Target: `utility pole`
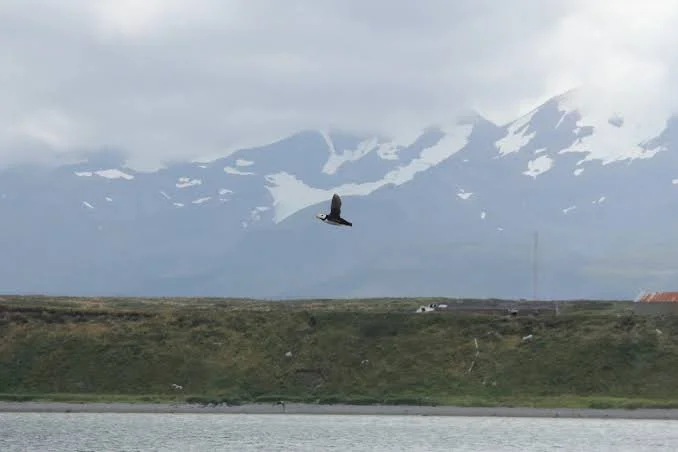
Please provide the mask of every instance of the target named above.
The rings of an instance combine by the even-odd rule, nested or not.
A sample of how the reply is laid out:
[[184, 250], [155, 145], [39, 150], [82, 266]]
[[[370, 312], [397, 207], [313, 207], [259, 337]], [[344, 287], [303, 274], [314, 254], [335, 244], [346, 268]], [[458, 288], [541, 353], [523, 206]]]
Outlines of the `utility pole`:
[[535, 231], [533, 235], [533, 300], [536, 301], [538, 300], [538, 231]]

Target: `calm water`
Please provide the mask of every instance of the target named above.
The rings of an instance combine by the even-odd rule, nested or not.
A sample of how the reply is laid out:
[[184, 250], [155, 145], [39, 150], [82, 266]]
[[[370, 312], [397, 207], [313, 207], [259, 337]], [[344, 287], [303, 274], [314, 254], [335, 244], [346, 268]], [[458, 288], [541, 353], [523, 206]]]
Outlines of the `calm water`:
[[314, 451], [485, 451], [489, 452], [512, 451], [530, 452], [541, 451], [647, 451], [658, 452], [678, 450], [678, 421], [501, 418], [457, 417], [290, 415], [189, 414], [0, 413], [0, 451], [97, 451]]

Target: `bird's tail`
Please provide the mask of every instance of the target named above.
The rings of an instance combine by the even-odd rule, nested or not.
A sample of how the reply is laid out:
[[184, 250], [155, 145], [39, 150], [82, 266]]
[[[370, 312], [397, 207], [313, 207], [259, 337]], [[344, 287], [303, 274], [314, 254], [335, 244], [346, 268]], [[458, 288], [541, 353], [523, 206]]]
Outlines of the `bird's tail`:
[[352, 226], [352, 223], [343, 218], [339, 217], [339, 223], [340, 223], [346, 226]]

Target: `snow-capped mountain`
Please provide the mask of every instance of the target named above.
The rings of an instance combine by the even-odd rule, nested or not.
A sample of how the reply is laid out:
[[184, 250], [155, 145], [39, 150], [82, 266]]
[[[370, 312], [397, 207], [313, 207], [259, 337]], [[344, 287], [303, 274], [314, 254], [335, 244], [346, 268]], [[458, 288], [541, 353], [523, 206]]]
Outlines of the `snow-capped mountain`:
[[[576, 90], [555, 97], [507, 125], [499, 126], [478, 115], [469, 115], [426, 130], [412, 143], [397, 143], [387, 137], [356, 136], [346, 132], [306, 130], [269, 145], [242, 150], [219, 160], [177, 164], [149, 174], [128, 169], [123, 155], [108, 151], [90, 155], [86, 162], [57, 167], [17, 166], [0, 172], [0, 211], [4, 220], [0, 240], [4, 254], [0, 291], [6, 293], [54, 293], [78, 295], [155, 295], [279, 297], [426, 296], [532, 297], [533, 231], [539, 231], [538, 273], [540, 298], [596, 297], [631, 298], [642, 288], [670, 289], [678, 267], [672, 244], [678, 244], [678, 215], [674, 213], [678, 186], [678, 119], [669, 118], [657, 125], [627, 115], [593, 105]], [[330, 227], [314, 219], [314, 213], [327, 211], [334, 192], [343, 198], [343, 216], [354, 223], [353, 229]]]

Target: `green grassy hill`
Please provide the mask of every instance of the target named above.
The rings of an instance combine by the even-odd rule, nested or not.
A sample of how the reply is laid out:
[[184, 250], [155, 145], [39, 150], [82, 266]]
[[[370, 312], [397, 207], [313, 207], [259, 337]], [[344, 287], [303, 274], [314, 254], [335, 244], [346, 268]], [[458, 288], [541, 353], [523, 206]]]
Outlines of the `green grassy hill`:
[[[482, 315], [464, 312], [414, 314], [416, 307], [431, 300], [380, 300], [276, 302], [199, 299], [163, 299], [159, 300], [0, 297], [0, 395], [5, 399], [189, 401], [193, 402], [300, 401], [327, 403], [380, 403], [605, 407], [678, 406], [678, 317], [634, 316], [626, 302], [564, 303], [559, 316], [549, 313], [533, 316]], [[183, 385], [183, 390], [173, 390], [171, 384]], [[531, 333], [532, 341], [521, 339]]]

